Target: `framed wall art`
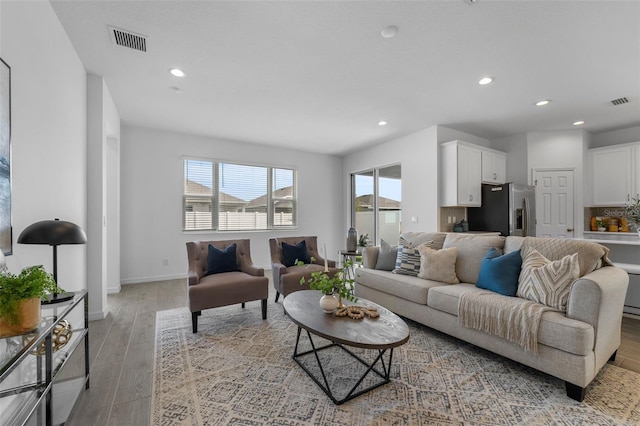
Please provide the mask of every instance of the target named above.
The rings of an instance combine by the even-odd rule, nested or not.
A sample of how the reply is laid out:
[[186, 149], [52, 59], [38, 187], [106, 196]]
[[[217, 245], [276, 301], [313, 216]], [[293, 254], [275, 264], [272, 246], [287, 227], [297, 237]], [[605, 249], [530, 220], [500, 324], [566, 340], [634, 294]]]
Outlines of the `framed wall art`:
[[0, 58], [0, 250], [6, 255], [12, 254], [12, 234], [11, 211], [11, 148], [10, 144], [11, 134], [11, 87], [10, 82], [11, 70], [8, 64]]

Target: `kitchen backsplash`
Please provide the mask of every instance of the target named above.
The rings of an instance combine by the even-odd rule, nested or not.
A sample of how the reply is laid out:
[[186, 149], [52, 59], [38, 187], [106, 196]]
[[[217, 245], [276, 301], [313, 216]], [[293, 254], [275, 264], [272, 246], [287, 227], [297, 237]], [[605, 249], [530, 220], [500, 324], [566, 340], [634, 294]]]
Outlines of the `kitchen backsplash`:
[[453, 223], [459, 222], [463, 219], [466, 219], [466, 207], [440, 207], [439, 224], [439, 232], [453, 232]]
[[[624, 208], [620, 207], [586, 207], [584, 210], [584, 231], [591, 231], [591, 218], [593, 217], [612, 218], [618, 220], [619, 224], [620, 219], [625, 217]], [[629, 229], [629, 233], [634, 230]], [[609, 232], [608, 228], [606, 232]]]

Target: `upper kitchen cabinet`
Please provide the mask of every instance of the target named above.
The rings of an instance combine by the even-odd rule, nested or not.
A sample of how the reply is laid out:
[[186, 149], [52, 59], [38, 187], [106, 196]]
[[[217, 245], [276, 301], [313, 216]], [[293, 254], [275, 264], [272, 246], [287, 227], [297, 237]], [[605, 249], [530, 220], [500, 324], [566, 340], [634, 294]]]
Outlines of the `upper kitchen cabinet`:
[[482, 154], [480, 147], [457, 140], [441, 144], [441, 206], [453, 206], [476, 207], [481, 205]]
[[506, 181], [506, 154], [502, 152], [483, 148], [482, 151], [482, 182], [489, 184], [504, 184]]
[[640, 143], [633, 143], [593, 149], [589, 150], [590, 170], [590, 179], [592, 202], [592, 206], [622, 206], [631, 198], [640, 196]]

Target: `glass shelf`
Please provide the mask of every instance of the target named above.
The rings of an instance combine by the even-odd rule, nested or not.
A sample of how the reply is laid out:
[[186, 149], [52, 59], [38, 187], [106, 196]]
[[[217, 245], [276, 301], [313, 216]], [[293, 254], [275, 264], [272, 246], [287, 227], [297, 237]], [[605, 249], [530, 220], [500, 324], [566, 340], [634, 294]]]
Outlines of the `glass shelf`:
[[[73, 298], [68, 301], [41, 306], [41, 322], [36, 329], [23, 335], [0, 338], [0, 424], [44, 424], [48, 425], [65, 423], [76, 400], [83, 387], [88, 388], [89, 384], [88, 353], [88, 301], [86, 289], [75, 293]], [[55, 337], [53, 328], [64, 319], [71, 324], [72, 333], [67, 343], [55, 349], [52, 343]], [[82, 360], [85, 368], [77, 369], [78, 365], [66, 366], [75, 353], [82, 354], [78, 349], [84, 343]]]

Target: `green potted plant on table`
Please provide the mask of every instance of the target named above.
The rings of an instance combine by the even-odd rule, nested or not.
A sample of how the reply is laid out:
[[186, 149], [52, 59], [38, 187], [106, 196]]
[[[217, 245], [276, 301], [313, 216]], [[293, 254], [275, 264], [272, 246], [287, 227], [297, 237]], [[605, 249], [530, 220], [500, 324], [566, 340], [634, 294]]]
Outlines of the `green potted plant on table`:
[[332, 276], [327, 270], [323, 271], [313, 271], [309, 279], [301, 278], [300, 282], [301, 286], [307, 282], [312, 290], [320, 290], [323, 294], [320, 303], [321, 308], [327, 313], [331, 313], [337, 308], [342, 308], [342, 298], [351, 301], [357, 301], [357, 299], [353, 294], [353, 287], [354, 279], [349, 277], [348, 270], [353, 264], [352, 260], [347, 259], [340, 270]]
[[628, 221], [634, 224], [639, 237], [640, 237], [640, 198], [631, 198], [631, 201], [625, 205], [625, 215]]
[[49, 293], [61, 293], [65, 292], [58, 287], [51, 274], [47, 273], [42, 266], [32, 266], [23, 269], [20, 274], [15, 275], [6, 270], [0, 271], [0, 337], [14, 336], [28, 332], [36, 328], [40, 322], [40, 302], [42, 298], [47, 298]]

